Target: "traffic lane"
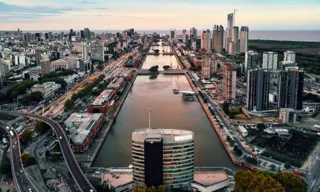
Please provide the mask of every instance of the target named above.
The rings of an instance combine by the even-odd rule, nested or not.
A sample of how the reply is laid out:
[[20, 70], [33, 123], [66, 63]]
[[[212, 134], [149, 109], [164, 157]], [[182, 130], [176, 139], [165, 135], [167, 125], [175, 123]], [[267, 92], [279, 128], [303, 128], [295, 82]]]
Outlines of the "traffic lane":
[[[73, 155], [73, 153], [67, 141], [67, 138], [59, 124], [58, 125], [55, 121], [37, 115], [21, 113], [22, 112], [10, 112], [6, 111], [1, 113], [6, 113], [10, 115], [27, 116], [33, 118], [38, 119], [51, 125], [54, 130], [55, 131], [59, 141], [63, 155], [68, 166], [71, 174], [76, 181], [76, 182], [82, 190], [86, 192], [91, 190], [91, 189], [95, 190], [91, 187], [91, 184], [87, 179], [78, 165], [78, 164]], [[61, 135], [62, 139], [59, 139]]]

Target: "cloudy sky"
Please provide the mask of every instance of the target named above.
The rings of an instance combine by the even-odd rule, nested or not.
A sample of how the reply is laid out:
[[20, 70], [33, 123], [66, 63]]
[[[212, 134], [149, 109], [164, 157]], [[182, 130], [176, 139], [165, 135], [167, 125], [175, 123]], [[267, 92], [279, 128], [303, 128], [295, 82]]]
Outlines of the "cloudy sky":
[[87, 27], [93, 30], [120, 30], [133, 27], [138, 30], [145, 30], [152, 29], [167, 30], [171, 28], [182, 29], [188, 29], [194, 26], [199, 29], [212, 28], [214, 24], [219, 24], [226, 25], [226, 18], [228, 13], [232, 12], [235, 8], [238, 10], [236, 18], [236, 25], [248, 25], [251, 30], [320, 30], [320, 0], [156, 0], [49, 0], [0, 0], [0, 30], [15, 30], [19, 28], [23, 30], [53, 30], [82, 29]]

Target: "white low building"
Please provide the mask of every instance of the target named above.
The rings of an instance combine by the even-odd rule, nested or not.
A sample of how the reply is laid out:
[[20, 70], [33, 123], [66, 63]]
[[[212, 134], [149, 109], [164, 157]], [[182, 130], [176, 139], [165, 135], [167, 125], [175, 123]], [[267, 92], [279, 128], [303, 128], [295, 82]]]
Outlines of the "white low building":
[[248, 136], [248, 132], [244, 126], [238, 126], [238, 129], [239, 131], [242, 135], [244, 137]]
[[55, 92], [61, 88], [61, 85], [59, 84], [54, 83], [56, 82], [45, 82], [45, 83], [33, 85], [31, 89], [31, 92], [41, 92], [44, 98], [47, 98], [53, 96]]

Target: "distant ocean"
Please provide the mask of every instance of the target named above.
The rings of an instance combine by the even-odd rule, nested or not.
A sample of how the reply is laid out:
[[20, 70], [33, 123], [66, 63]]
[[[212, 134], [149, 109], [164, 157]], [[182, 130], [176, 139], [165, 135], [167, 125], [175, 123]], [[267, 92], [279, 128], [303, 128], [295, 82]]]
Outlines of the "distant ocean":
[[[297, 41], [305, 41], [320, 42], [320, 30], [251, 30], [253, 31], [249, 31], [249, 39], [273, 40], [278, 40]], [[169, 34], [169, 30], [137, 30], [138, 33], [151, 33], [155, 32], [160, 34], [162, 35]], [[98, 33], [99, 33], [107, 31], [112, 33], [117, 32], [122, 32], [119, 30], [91, 30]], [[182, 34], [182, 30], [177, 30], [176, 33], [178, 34]], [[29, 31], [32, 32], [46, 32], [44, 31]], [[57, 30], [52, 30], [52, 32], [60, 32]], [[202, 31], [198, 31], [198, 36], [201, 32]], [[74, 31], [78, 31], [80, 30], [76, 30]], [[69, 31], [65, 31], [63, 32], [67, 32]]]

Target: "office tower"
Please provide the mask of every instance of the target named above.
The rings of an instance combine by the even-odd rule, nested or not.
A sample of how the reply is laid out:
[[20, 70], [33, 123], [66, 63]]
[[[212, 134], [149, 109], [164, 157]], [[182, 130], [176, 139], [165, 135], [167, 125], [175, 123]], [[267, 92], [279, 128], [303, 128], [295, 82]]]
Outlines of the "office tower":
[[69, 34], [73, 35], [74, 33], [73, 29], [70, 29], [70, 30]]
[[278, 54], [275, 52], [265, 52], [264, 51], [263, 56], [262, 68], [267, 69], [278, 69]]
[[247, 52], [248, 48], [248, 44], [249, 32], [249, 28], [247, 26], [243, 26], [241, 27], [240, 36], [240, 53], [244, 53]]
[[176, 30], [174, 29], [170, 29], [170, 38], [171, 42], [174, 42], [176, 37]]
[[26, 33], [22, 36], [24, 37], [24, 41], [27, 43], [29, 43], [31, 40], [31, 34], [30, 33]]
[[83, 43], [82, 48], [82, 57], [84, 61], [88, 60], [89, 52], [89, 46], [85, 43]]
[[133, 181], [138, 184], [150, 186], [157, 186], [162, 185], [168, 188], [188, 188], [189, 184], [193, 181], [194, 171], [194, 133], [191, 131], [168, 129], [152, 129], [149, 128], [136, 130], [132, 133], [132, 149]]
[[133, 37], [134, 33], [134, 29], [133, 28], [129, 28], [131, 29], [128, 29], [128, 35], [131, 37]]
[[197, 29], [194, 27], [190, 29], [190, 39], [197, 39]]
[[90, 39], [91, 37], [91, 33], [89, 29], [90, 28], [85, 28], [84, 31], [84, 35], [86, 39]]
[[234, 100], [236, 96], [236, 74], [237, 68], [236, 64], [232, 63], [223, 63], [222, 66], [222, 78], [223, 76], [222, 83], [222, 91], [224, 96], [228, 101], [229, 102], [234, 102]]
[[49, 34], [47, 33], [45, 33], [45, 40], [48, 40], [49, 38]]
[[204, 79], [209, 79], [211, 75], [211, 57], [209, 53], [204, 54], [202, 56], [202, 60], [201, 77]]
[[235, 24], [234, 21], [235, 17], [235, 13], [231, 13], [227, 15], [227, 26], [226, 31], [225, 46], [226, 50], [228, 47], [230, 42], [231, 43], [232, 41], [232, 28], [233, 28]]
[[48, 33], [48, 38], [49, 40], [53, 40], [54, 36], [53, 38], [53, 33], [51, 32]]
[[259, 111], [261, 111], [268, 110], [269, 104], [269, 75], [268, 70], [260, 69], [253, 69], [248, 71], [247, 80], [247, 99], [246, 106], [248, 110]]
[[[232, 28], [232, 36], [231, 41], [233, 42], [229, 43], [229, 54], [233, 55], [239, 53], [239, 27], [236, 26]], [[230, 43], [231, 45], [232, 48], [230, 48]]]
[[187, 42], [187, 30], [184, 29], [182, 32], [182, 42], [186, 44]]
[[80, 33], [80, 37], [81, 39], [85, 39], [85, 37], [84, 30], [81, 30]]
[[201, 38], [201, 49], [205, 49], [207, 51], [211, 51], [211, 33], [209, 29], [205, 30], [203, 30]]
[[90, 44], [91, 52], [90, 56], [91, 60], [101, 61], [104, 62], [104, 45], [102, 43], [98, 42], [95, 42]]
[[41, 37], [40, 33], [35, 33], [35, 35], [36, 41], [40, 41], [40, 37]]
[[38, 66], [40, 64], [41, 58], [41, 53], [40, 49], [35, 49], [35, 62]]
[[212, 38], [212, 44], [214, 51], [214, 52], [219, 53], [221, 53], [223, 50], [224, 33], [224, 29], [222, 25], [214, 25], [213, 33]]
[[285, 52], [284, 53], [284, 57], [283, 61], [288, 62], [295, 63], [296, 60], [295, 59], [296, 55], [295, 52], [291, 51], [287, 51]]
[[252, 51], [249, 51], [245, 52], [245, 57], [244, 72], [246, 73], [248, 70], [256, 68], [260, 66], [261, 60], [260, 62], [261, 58], [261, 55], [259, 53]]
[[302, 100], [303, 92], [304, 76], [304, 72], [303, 70], [291, 69], [293, 70], [289, 70], [281, 71], [279, 80], [278, 95], [279, 99], [278, 100], [278, 107], [281, 108], [290, 108], [298, 110], [302, 110], [303, 101]]

